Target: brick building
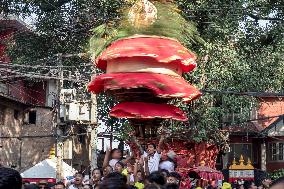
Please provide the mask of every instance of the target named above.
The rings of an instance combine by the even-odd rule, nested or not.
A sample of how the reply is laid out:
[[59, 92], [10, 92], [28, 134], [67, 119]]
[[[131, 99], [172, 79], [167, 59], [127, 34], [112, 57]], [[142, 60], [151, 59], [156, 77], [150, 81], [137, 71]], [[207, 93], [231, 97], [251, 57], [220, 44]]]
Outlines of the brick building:
[[5, 65], [11, 64], [9, 58], [6, 53], [6, 42], [13, 38], [14, 33], [21, 30], [21, 32], [31, 32], [26, 25], [15, 17], [12, 16], [0, 17], [0, 78], [0, 156], [1, 164], [4, 166], [12, 167], [22, 171], [28, 168], [49, 156], [49, 151], [55, 142], [54, 117], [54, 107], [56, 96], [56, 82], [53, 80], [32, 80], [28, 78], [16, 76], [14, 72], [9, 67], [8, 69]]
[[284, 121], [283, 123], [284, 115], [284, 99], [280, 97], [274, 96], [263, 95], [258, 97], [259, 101], [259, 106], [252, 113], [251, 121], [244, 127], [236, 127], [224, 128], [230, 132], [230, 152], [224, 156], [220, 159], [218, 168], [222, 169], [226, 169], [230, 165], [234, 158], [238, 161], [240, 155], [244, 155], [245, 161], [249, 158], [251, 159], [254, 167], [260, 169], [270, 172], [284, 167]]
[[[78, 99], [76, 93], [76, 89], [62, 89], [59, 97], [58, 79], [56, 74], [51, 77], [48, 74], [43, 76], [39, 74], [35, 76], [30, 73], [22, 73], [17, 70], [13, 70], [13, 66], [11, 66], [11, 61], [6, 52], [8, 42], [12, 40], [15, 33], [32, 32], [24, 23], [12, 16], [1, 17], [0, 14], [0, 161], [4, 166], [13, 167], [21, 171], [23, 171], [48, 157], [50, 149], [55, 146], [57, 137], [63, 144], [63, 160], [71, 165], [78, 170], [84, 170], [90, 166], [91, 153], [93, 146], [90, 145], [91, 131], [96, 125], [96, 105], [92, 99]], [[58, 117], [59, 103], [60, 101], [60, 117]], [[64, 135], [64, 137], [58, 137], [58, 135]]]

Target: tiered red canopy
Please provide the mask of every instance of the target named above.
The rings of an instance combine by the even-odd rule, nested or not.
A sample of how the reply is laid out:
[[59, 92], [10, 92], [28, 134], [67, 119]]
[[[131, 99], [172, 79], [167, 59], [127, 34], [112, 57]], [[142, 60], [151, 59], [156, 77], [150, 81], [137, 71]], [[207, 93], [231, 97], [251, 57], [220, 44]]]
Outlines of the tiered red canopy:
[[139, 57], [143, 58], [144, 57], [153, 58], [156, 62], [165, 63], [170, 63], [179, 64], [184, 72], [189, 72], [193, 70], [196, 66], [195, 62], [196, 58], [195, 54], [191, 52], [176, 40], [174, 39], [156, 36], [137, 35], [132, 37], [119, 40], [114, 42], [100, 55], [96, 61], [96, 64], [99, 69], [106, 70], [108, 60], [113, 60], [119, 58], [128, 58]]
[[114, 91], [120, 89], [126, 89], [145, 88], [151, 90], [157, 97], [164, 98], [182, 98], [183, 101], [188, 102], [197, 98], [201, 96], [201, 92], [197, 89], [185, 81], [182, 77], [178, 77], [161, 74], [149, 73], [115, 73], [113, 74], [104, 74], [96, 77], [88, 86], [88, 90], [95, 93], [99, 93], [105, 91]]
[[152, 119], [156, 118], [171, 119], [182, 121], [187, 121], [187, 118], [184, 112], [178, 108], [172, 105], [164, 104], [147, 103], [141, 102], [125, 102], [117, 105], [111, 109], [110, 114], [111, 116], [119, 118], [143, 119]]

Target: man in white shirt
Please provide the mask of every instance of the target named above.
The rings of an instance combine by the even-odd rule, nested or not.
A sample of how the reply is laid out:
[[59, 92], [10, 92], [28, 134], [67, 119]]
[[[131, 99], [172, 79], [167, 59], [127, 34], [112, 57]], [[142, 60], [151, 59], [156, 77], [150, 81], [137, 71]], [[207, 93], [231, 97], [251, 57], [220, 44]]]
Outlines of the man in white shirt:
[[74, 180], [73, 184], [68, 187], [68, 189], [83, 189], [83, 181], [84, 175], [81, 173], [76, 173], [74, 177], [75, 177]]
[[161, 137], [157, 149], [155, 144], [151, 143], [147, 145], [147, 152], [144, 151], [143, 157], [148, 157], [148, 163], [149, 173], [151, 173], [159, 170], [159, 166], [161, 155], [161, 146], [164, 140], [164, 136], [162, 135]]

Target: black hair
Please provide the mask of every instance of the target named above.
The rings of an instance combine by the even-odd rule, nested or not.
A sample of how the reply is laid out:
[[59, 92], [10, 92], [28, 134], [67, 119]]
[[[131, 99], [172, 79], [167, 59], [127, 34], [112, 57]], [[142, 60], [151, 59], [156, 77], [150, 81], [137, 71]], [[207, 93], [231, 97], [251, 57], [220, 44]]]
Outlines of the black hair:
[[124, 169], [125, 165], [123, 162], [119, 161], [115, 163], [118, 164], [122, 166]]
[[166, 173], [166, 177], [167, 176], [169, 175], [169, 171], [165, 169], [161, 169], [160, 172], [162, 173]]
[[94, 168], [96, 169], [93, 169], [92, 174], [91, 174], [92, 176], [95, 170], [99, 170], [101, 175], [103, 175], [103, 173], [102, 169], [98, 168]]
[[137, 187], [132, 185], [130, 185], [129, 184], [128, 189], [137, 189]]
[[151, 145], [155, 148], [153, 149], [156, 149], [156, 145], [153, 143], [149, 143], [148, 142], [147, 147], [150, 145]]
[[284, 177], [281, 177], [273, 181], [270, 187], [280, 184], [284, 184]]
[[173, 177], [179, 180], [181, 179], [181, 177], [179, 173], [175, 172], [170, 172], [168, 175], [168, 177]]
[[121, 149], [115, 148], [111, 150], [110, 155], [111, 157], [115, 151], [120, 151], [120, 152], [122, 155], [123, 157], [123, 151]]
[[104, 176], [104, 180], [114, 179], [112, 178], [118, 179], [124, 182], [125, 183], [127, 183], [127, 177], [126, 176], [121, 174], [122, 173], [115, 172], [111, 172], [113, 173], [109, 173], [105, 178]]
[[112, 178], [107, 178], [103, 180], [101, 184], [99, 185], [99, 189], [128, 189], [128, 187], [126, 183], [127, 182], [125, 182], [119, 178], [111, 177]]
[[248, 189], [252, 187], [250, 186], [255, 182], [246, 180], [245, 182], [244, 180], [244, 184], [243, 187], [244, 185], [244, 189]]
[[209, 189], [213, 189], [215, 188], [211, 185], [210, 185], [206, 188]]
[[24, 189], [40, 189], [39, 186], [38, 186], [35, 184], [28, 184], [30, 185], [26, 185], [25, 184]]
[[166, 184], [164, 188], [167, 189], [179, 189], [179, 186], [177, 184], [171, 183], [167, 183], [169, 184]]
[[161, 189], [161, 187], [159, 185], [155, 184], [150, 184], [146, 186], [145, 189]]
[[58, 182], [54, 185], [61, 185], [65, 186], [65, 184], [61, 181]]
[[1, 167], [0, 168], [0, 189], [21, 189], [22, 187], [22, 179], [18, 171], [9, 168]]
[[77, 172], [77, 174], [76, 172], [74, 176], [76, 177], [78, 175], [82, 175], [83, 178], [85, 176], [83, 172]]
[[167, 182], [166, 181], [162, 173], [158, 171], [155, 171], [151, 173], [147, 178], [147, 180], [151, 183], [155, 183], [159, 185], [163, 185]]

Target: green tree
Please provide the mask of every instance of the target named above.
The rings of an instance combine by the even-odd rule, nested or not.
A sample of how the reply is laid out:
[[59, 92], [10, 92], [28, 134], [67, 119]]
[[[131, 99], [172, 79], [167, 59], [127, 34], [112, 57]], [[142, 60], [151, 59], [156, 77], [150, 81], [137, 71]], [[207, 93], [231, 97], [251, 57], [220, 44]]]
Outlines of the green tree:
[[[273, 92], [283, 92], [284, 80], [283, 71], [283, 42], [284, 2], [272, 0], [267, 1], [259, 0], [241, 0], [235, 1], [217, 0], [178, 0], [174, 1], [182, 11], [182, 15], [189, 21], [195, 22], [202, 39], [207, 43], [203, 46], [198, 45], [188, 46], [198, 54], [198, 67], [194, 72], [184, 75], [186, 79], [201, 89], [208, 90], [246, 92], [250, 91]], [[31, 1], [20, 0], [16, 1], [7, 1], [1, 4], [3, 12], [27, 16], [35, 14], [36, 37], [21, 39], [21, 35], [17, 36], [16, 45], [11, 47], [10, 51], [13, 61], [24, 64], [29, 60], [33, 60], [59, 53], [75, 53], [87, 51], [88, 47], [88, 41], [91, 36], [91, 29], [110, 21], [115, 22], [120, 19], [121, 15], [119, 11], [127, 3], [122, 0], [84, 0], [80, 1], [70, 0], [45, 0]], [[191, 134], [186, 137], [196, 141], [213, 139], [217, 141], [216, 136], [212, 134], [219, 130], [223, 124], [223, 116], [233, 113], [238, 115], [238, 119], [230, 121], [228, 125], [245, 125], [250, 116], [251, 107], [257, 106], [257, 98], [251, 96], [235, 95], [220, 93], [210, 93], [204, 92], [203, 96], [198, 100], [188, 105], [178, 102], [174, 102], [188, 112], [190, 122], [185, 124], [169, 122], [170, 125], [181, 124], [184, 129], [189, 130]], [[99, 100], [99, 115], [105, 118], [105, 122], [112, 123], [106, 115], [110, 106], [108, 97], [102, 96]], [[178, 127], [170, 127], [174, 132]], [[28, 49], [22, 48], [26, 46], [31, 47]], [[75, 61], [69, 63], [76, 65]]]

